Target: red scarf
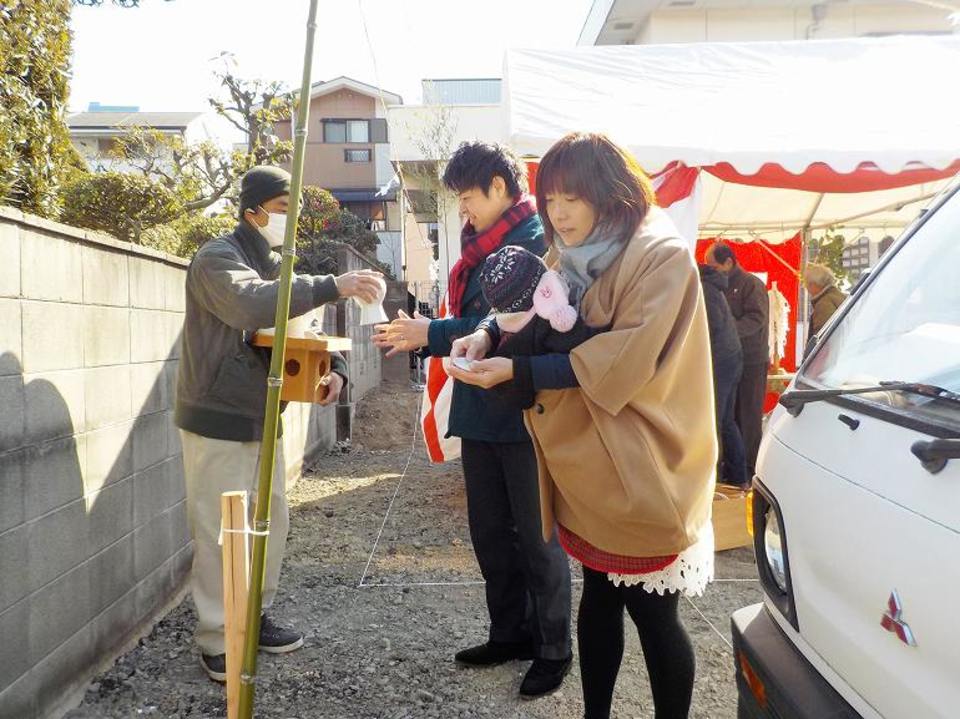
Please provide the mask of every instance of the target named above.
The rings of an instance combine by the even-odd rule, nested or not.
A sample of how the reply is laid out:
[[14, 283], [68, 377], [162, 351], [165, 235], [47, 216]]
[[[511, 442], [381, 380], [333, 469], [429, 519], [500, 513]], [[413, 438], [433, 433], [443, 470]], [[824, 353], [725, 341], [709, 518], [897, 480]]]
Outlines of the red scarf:
[[451, 270], [449, 280], [449, 309], [454, 317], [462, 316], [462, 304], [471, 271], [479, 265], [490, 255], [502, 246], [505, 238], [514, 228], [537, 212], [534, 198], [528, 196], [520, 199], [511, 207], [490, 227], [477, 234], [469, 223], [464, 226], [461, 236], [461, 257]]

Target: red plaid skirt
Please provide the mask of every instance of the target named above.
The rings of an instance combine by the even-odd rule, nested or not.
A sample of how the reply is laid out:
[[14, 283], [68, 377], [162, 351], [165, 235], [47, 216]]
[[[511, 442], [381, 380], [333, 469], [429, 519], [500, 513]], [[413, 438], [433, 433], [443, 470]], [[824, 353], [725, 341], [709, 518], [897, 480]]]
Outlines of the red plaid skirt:
[[599, 572], [629, 575], [634, 574], [644, 574], [664, 569], [677, 559], [678, 554], [653, 557], [632, 557], [609, 553], [597, 548], [576, 534], [558, 524], [558, 537], [562, 546], [567, 553], [587, 567]]

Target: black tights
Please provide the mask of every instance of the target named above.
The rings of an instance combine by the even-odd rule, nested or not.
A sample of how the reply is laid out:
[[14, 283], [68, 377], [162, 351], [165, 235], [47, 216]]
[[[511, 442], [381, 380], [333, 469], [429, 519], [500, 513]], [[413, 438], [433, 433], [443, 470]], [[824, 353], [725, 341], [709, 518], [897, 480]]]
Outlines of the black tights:
[[653, 694], [656, 719], [686, 719], [691, 703], [695, 665], [693, 647], [678, 614], [679, 593], [649, 593], [640, 584], [630, 587], [616, 586], [602, 573], [583, 567], [584, 582], [578, 617], [578, 634], [580, 666], [585, 707], [585, 719], [608, 719], [615, 685], [624, 649], [624, 607], [637, 627]]

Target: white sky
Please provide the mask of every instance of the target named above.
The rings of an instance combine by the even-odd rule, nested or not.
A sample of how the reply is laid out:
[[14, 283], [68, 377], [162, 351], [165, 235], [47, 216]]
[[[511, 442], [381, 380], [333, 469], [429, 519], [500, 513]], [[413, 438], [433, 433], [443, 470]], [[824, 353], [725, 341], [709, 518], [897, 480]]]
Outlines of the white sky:
[[[235, 54], [240, 76], [282, 80], [290, 87], [300, 87], [308, 0], [143, 0], [140, 9], [122, 9], [106, 0], [101, 8], [75, 6], [72, 11], [74, 42], [70, 110], [84, 110], [92, 100], [109, 105], [138, 105], [143, 111], [206, 111], [206, 99], [217, 87], [211, 73], [223, 63], [211, 61], [224, 50]], [[383, 88], [402, 95], [406, 104], [419, 103], [421, 78], [501, 77], [503, 52], [510, 47], [554, 48], [574, 46], [591, 0], [361, 0]], [[320, 0], [313, 82], [344, 75], [376, 85], [376, 75], [362, 24], [358, 0]]]

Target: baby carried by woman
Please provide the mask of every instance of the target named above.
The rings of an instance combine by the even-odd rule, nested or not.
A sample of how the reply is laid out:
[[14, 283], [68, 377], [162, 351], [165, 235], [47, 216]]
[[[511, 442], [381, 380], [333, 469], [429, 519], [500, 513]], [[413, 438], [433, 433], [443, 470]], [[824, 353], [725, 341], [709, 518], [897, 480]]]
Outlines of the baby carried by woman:
[[[488, 257], [481, 271], [480, 282], [484, 297], [493, 310], [493, 315], [479, 325], [494, 339], [490, 357], [531, 357], [554, 354], [568, 354], [579, 345], [609, 328], [596, 328], [588, 326], [570, 303], [570, 292], [566, 282], [558, 272], [548, 269], [543, 259], [521, 247], [507, 245]], [[499, 385], [491, 389], [491, 394], [499, 401], [520, 409], [527, 409], [534, 405], [536, 391], [532, 382], [524, 382], [519, 376], [517, 381]]]

